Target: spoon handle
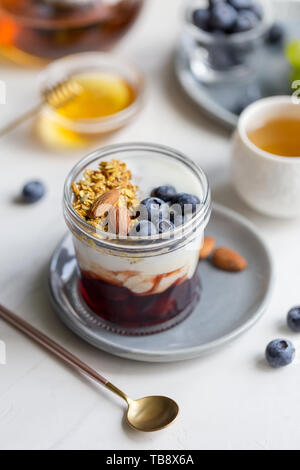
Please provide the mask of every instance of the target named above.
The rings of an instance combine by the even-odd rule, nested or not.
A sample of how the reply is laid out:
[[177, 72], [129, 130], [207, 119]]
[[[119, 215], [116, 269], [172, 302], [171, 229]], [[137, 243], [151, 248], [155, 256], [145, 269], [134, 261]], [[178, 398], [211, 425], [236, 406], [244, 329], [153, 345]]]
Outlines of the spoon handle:
[[42, 102], [37, 105], [33, 108], [26, 112], [9, 123], [0, 129], [0, 137], [4, 136], [13, 130], [19, 125], [30, 118], [31, 118], [37, 114], [41, 109], [44, 103]]
[[109, 382], [108, 380], [99, 374], [93, 369], [76, 357], [71, 353], [21, 318], [10, 311], [5, 307], [0, 304], [0, 318], [1, 318], [19, 330], [65, 362], [66, 363], [75, 367], [88, 376], [100, 383], [106, 386]]

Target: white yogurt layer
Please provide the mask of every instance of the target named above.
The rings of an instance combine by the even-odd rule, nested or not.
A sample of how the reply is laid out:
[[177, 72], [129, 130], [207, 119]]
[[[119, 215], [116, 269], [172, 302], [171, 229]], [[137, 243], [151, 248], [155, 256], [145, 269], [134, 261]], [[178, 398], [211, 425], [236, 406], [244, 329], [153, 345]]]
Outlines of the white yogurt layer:
[[107, 250], [97, 249], [74, 237], [74, 242], [79, 266], [82, 271], [87, 271], [94, 276], [112, 284], [126, 287], [133, 292], [137, 294], [153, 294], [160, 293], [167, 289], [173, 284], [192, 278], [197, 266], [199, 254], [203, 239], [203, 232], [195, 240], [184, 247], [178, 250], [154, 256], [148, 256], [144, 258], [135, 258], [128, 256], [121, 256], [109, 254]]
[[183, 192], [189, 193], [198, 196], [200, 200], [203, 198], [202, 188], [196, 175], [186, 166], [182, 162], [159, 155], [150, 157], [141, 155], [139, 158], [135, 157], [121, 159], [126, 162], [128, 167], [132, 173], [132, 180], [139, 188], [139, 194], [142, 200], [143, 199], [150, 196], [152, 190], [158, 186], [167, 185], [171, 185], [175, 187], [178, 193]]
[[[195, 272], [199, 257], [199, 251], [203, 242], [203, 231], [199, 230], [189, 243], [179, 249], [152, 256], [148, 253], [143, 257], [132, 257], [128, 254], [122, 255], [115, 253], [111, 250], [97, 247], [84, 240], [74, 237], [74, 242], [80, 269], [88, 272], [92, 275], [107, 282], [124, 287], [139, 295], [145, 295], [161, 293], [175, 283], [179, 283], [191, 278]], [[203, 198], [202, 187], [196, 175], [180, 161], [159, 155], [155, 155], [151, 158], [141, 153], [140, 158], [135, 157], [120, 157], [127, 165], [131, 171], [133, 183], [139, 186], [139, 199], [149, 197], [153, 188], [163, 185], [173, 185], [178, 192], [185, 192], [197, 195], [200, 199]]]

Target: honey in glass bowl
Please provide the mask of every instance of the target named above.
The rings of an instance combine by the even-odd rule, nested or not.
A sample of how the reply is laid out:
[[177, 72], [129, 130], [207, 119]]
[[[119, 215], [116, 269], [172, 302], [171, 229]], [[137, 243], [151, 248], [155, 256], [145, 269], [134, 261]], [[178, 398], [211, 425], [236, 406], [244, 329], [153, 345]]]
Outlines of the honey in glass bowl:
[[94, 50], [106, 50], [110, 48], [125, 34], [136, 18], [145, 0], [0, 0], [0, 44], [3, 54], [16, 61], [29, 62], [35, 58], [48, 60], [79, 52]]
[[57, 114], [65, 118], [74, 120], [83, 119], [103, 118], [114, 114], [123, 110], [132, 104], [135, 98], [135, 93], [133, 87], [119, 75], [99, 71], [95, 72], [89, 72], [73, 75], [72, 79], [76, 81], [80, 86], [81, 92], [72, 100], [57, 109]]
[[80, 91], [74, 98], [57, 109], [46, 105], [36, 121], [36, 134], [42, 142], [48, 146], [58, 148], [73, 148], [93, 145], [95, 141], [104, 135], [113, 132], [130, 123], [140, 110], [144, 102], [144, 79], [142, 74], [132, 63], [110, 53], [96, 52], [92, 53], [81, 53], [65, 57], [51, 63], [40, 75], [40, 86], [41, 92], [54, 86], [60, 78], [70, 77], [78, 83]]

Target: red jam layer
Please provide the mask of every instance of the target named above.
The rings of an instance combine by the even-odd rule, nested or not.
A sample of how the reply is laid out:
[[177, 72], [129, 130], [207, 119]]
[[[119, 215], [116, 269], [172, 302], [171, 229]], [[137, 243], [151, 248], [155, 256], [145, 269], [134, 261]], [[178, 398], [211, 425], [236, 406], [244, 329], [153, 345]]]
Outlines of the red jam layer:
[[179, 280], [162, 293], [147, 295], [137, 295], [125, 287], [114, 285], [95, 277], [94, 275], [88, 272], [82, 272], [79, 286], [82, 296], [89, 307], [95, 314], [112, 323], [122, 327], [137, 328], [147, 327], [160, 324], [170, 320], [187, 310], [191, 309], [200, 298], [201, 288], [201, 284], [196, 270], [195, 274], [192, 279]]

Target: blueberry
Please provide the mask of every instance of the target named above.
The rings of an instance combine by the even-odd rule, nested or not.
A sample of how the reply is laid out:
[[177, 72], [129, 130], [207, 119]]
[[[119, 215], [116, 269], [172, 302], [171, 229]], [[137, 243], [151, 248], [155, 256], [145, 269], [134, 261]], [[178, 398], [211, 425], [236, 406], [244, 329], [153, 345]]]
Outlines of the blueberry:
[[284, 35], [284, 29], [280, 23], [272, 23], [274, 24], [270, 27], [268, 31], [265, 39], [267, 44], [277, 44], [282, 42]]
[[167, 203], [161, 199], [156, 197], [151, 197], [143, 200], [139, 207], [139, 219], [147, 219], [152, 221], [155, 223], [159, 220], [164, 218], [168, 218], [169, 214], [169, 207]]
[[175, 194], [176, 194], [176, 190], [173, 186], [169, 185], [164, 185], [166, 186], [160, 186], [154, 189], [151, 194], [152, 197], [156, 197], [166, 202], [170, 201]]
[[46, 191], [43, 183], [39, 181], [31, 181], [24, 185], [23, 189], [22, 190], [22, 198], [24, 202], [29, 203], [34, 203], [41, 199], [45, 194]]
[[266, 355], [266, 360], [268, 361], [269, 365], [275, 368], [286, 366], [291, 363], [294, 359], [295, 355], [295, 349], [293, 345], [289, 340], [281, 339], [276, 339], [268, 344], [265, 355]]
[[171, 221], [167, 219], [162, 219], [164, 220], [159, 221], [158, 226], [158, 230], [159, 234], [161, 234], [169, 231], [174, 230], [175, 226], [174, 225]]
[[209, 29], [209, 21], [210, 15], [209, 10], [200, 8], [193, 12], [193, 21], [196, 26], [206, 31]]
[[238, 15], [235, 23], [232, 30], [233, 33], [237, 33], [249, 31], [257, 26], [259, 22], [258, 18], [254, 12], [250, 10], [241, 10]]
[[182, 210], [182, 213], [189, 212], [195, 212], [197, 208], [197, 205], [200, 204], [200, 200], [197, 196], [186, 193], [177, 193], [172, 199], [172, 204], [175, 204], [180, 206]]
[[230, 5], [222, 2], [218, 3], [211, 9], [210, 24], [211, 28], [219, 29], [223, 31], [228, 31], [232, 29], [235, 24], [237, 20], [238, 14], [236, 10]]
[[226, 1], [224, 0], [208, 0], [209, 4], [209, 9], [211, 9], [217, 5], [219, 3], [223, 3]]
[[156, 235], [157, 234], [157, 230], [154, 224], [151, 222], [147, 220], [141, 220], [134, 226], [130, 232], [130, 236], [140, 236], [140, 237]]
[[244, 91], [244, 93], [240, 100], [238, 102], [234, 109], [235, 113], [239, 115], [247, 106], [256, 101], [262, 97], [262, 94], [259, 86], [254, 84], [251, 84], [253, 85], [247, 87]]
[[223, 38], [226, 33], [224, 31], [217, 29], [211, 29], [210, 32], [212, 34], [216, 37], [220, 37]]
[[237, 10], [244, 9], [248, 9], [252, 7], [253, 5], [253, 0], [227, 0], [228, 5], [229, 4]]
[[294, 307], [288, 312], [287, 321], [288, 325], [292, 330], [296, 332], [300, 332], [300, 307]]

